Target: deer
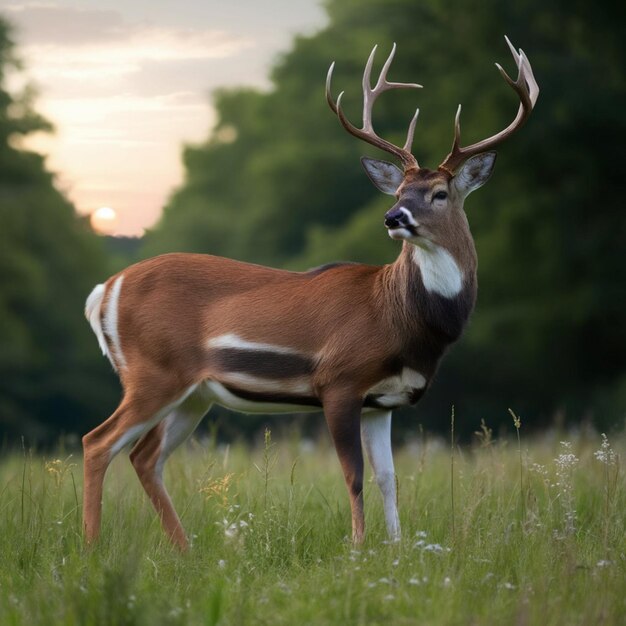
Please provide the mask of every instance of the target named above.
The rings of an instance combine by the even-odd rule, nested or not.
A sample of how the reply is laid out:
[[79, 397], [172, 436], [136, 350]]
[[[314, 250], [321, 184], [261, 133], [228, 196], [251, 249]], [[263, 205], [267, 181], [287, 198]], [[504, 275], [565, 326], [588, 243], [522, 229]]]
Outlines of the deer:
[[459, 106], [456, 112], [452, 150], [435, 170], [420, 167], [411, 149], [419, 108], [411, 120], [403, 148], [378, 136], [371, 125], [375, 99], [390, 89], [421, 88], [421, 84], [390, 82], [386, 78], [396, 50], [395, 43], [373, 88], [370, 82], [376, 47], [371, 52], [363, 74], [363, 124], [360, 130], [347, 119], [341, 106], [343, 92], [334, 100], [330, 90], [334, 64], [330, 66], [326, 81], [326, 101], [347, 132], [398, 159], [403, 169], [390, 162], [366, 157], [360, 159], [368, 176], [380, 191], [396, 199], [383, 218], [389, 236], [403, 244], [395, 262], [381, 266], [338, 262], [303, 272], [286, 271], [204, 254], [171, 253], [140, 261], [96, 286], [87, 298], [85, 312], [102, 351], [117, 372], [123, 389], [121, 402], [109, 418], [82, 437], [84, 456], [83, 526], [86, 543], [93, 544], [100, 534], [104, 475], [113, 458], [131, 443], [130, 460], [170, 540], [184, 552], [189, 542], [163, 481], [163, 467], [171, 453], [189, 437], [213, 403], [245, 413], [323, 411], [349, 493], [353, 544], [362, 544], [365, 534], [363, 490], [365, 449], [382, 497], [386, 528], [390, 541], [400, 540], [400, 525], [396, 499], [396, 481], [391, 442], [392, 410], [416, 404], [431, 384], [444, 353], [459, 339], [475, 306], [477, 294], [477, 254], [464, 209], [464, 199], [490, 179], [496, 156], [493, 150], [526, 122], [537, 101], [539, 89], [526, 55], [505, 38], [519, 71], [515, 81], [496, 63], [497, 68], [519, 99], [518, 112], [510, 125], [489, 138], [461, 147]]

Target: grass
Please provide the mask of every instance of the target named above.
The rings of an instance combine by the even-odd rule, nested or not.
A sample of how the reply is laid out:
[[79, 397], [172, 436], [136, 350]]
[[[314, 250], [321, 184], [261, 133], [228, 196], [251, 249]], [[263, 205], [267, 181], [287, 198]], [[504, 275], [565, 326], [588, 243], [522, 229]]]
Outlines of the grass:
[[[474, 447], [455, 448], [452, 468], [450, 450], [444, 442], [434, 439], [396, 451], [402, 542], [387, 545], [380, 497], [374, 482], [367, 479], [365, 491], [368, 531], [365, 546], [355, 550], [347, 540], [350, 528], [348, 499], [334, 452], [326, 443], [311, 445], [296, 440], [270, 441], [253, 449], [243, 446], [217, 448], [194, 443], [175, 454], [167, 466], [166, 480], [194, 547], [184, 556], [169, 546], [124, 454], [113, 463], [106, 480], [102, 539], [94, 549], [84, 549], [81, 540], [81, 456], [5, 453], [0, 463], [0, 625], [65, 624], [69, 625], [252, 624], [448, 624], [623, 624], [626, 608], [626, 484], [619, 462], [626, 450], [626, 437], [609, 438], [613, 455], [593, 456], [601, 446], [600, 436], [568, 436], [569, 449], [554, 435], [528, 442], [521, 439], [523, 482], [517, 440], [497, 442], [486, 427]], [[454, 473], [454, 498], [451, 502], [451, 468]], [[451, 525], [451, 505], [455, 507], [455, 529]]]

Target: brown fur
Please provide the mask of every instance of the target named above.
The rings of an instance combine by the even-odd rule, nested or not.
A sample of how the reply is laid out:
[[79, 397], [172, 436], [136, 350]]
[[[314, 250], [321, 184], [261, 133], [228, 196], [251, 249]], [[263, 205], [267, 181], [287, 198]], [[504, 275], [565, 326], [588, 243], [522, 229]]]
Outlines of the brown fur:
[[[364, 533], [362, 494], [363, 460], [359, 437], [360, 412], [364, 406], [377, 406], [377, 396], [365, 396], [370, 387], [408, 367], [422, 374], [429, 384], [448, 345], [458, 338], [473, 307], [476, 295], [476, 258], [469, 227], [449, 177], [440, 172], [410, 170], [398, 192], [399, 202], [410, 206], [430, 238], [450, 252], [464, 272], [464, 286], [459, 296], [448, 299], [426, 291], [411, 253], [412, 245], [405, 242], [396, 263], [380, 267], [360, 264], [336, 264], [305, 272], [289, 272], [207, 255], [191, 254], [168, 254], [137, 263], [106, 281], [105, 305], [115, 278], [124, 275], [118, 306], [118, 334], [127, 366], [118, 372], [124, 389], [124, 400], [112, 417], [85, 437], [85, 528], [89, 541], [98, 535], [102, 482], [114, 443], [133, 427], [149, 422], [162, 408], [174, 403], [189, 388], [204, 380], [223, 380], [223, 372], [248, 354], [208, 347], [210, 338], [234, 332], [244, 340], [296, 349], [301, 356], [274, 357], [268, 364], [268, 378], [310, 373], [312, 396], [303, 397], [240, 391], [240, 396], [251, 400], [322, 406], [343, 468], [352, 505], [354, 538], [359, 541]], [[186, 545], [184, 532], [162, 483], [154, 477], [164, 435], [164, 428], [158, 423], [133, 447], [132, 462], [170, 537], [183, 549]], [[451, 210], [430, 215], [431, 190], [443, 186], [451, 192]], [[242, 361], [241, 371], [262, 374], [258, 364]], [[408, 401], [417, 402], [423, 391], [416, 389]], [[238, 394], [236, 384], [226, 387]]]

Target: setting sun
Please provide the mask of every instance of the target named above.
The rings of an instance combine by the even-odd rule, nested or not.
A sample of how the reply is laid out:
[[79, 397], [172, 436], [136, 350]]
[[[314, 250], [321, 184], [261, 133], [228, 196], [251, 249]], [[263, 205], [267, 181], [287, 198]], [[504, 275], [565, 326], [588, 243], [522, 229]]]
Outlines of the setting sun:
[[118, 222], [118, 217], [116, 211], [110, 207], [105, 206], [99, 208], [93, 212], [90, 217], [90, 222], [93, 229], [100, 234], [108, 235], [114, 232]]

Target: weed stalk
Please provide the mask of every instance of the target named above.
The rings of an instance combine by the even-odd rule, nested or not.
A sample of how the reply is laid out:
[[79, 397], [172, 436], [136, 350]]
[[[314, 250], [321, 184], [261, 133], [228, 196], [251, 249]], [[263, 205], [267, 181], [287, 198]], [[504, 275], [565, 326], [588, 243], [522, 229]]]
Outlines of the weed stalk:
[[451, 496], [451, 515], [452, 535], [453, 543], [455, 543], [455, 510], [454, 487], [454, 437], [455, 415], [455, 408], [452, 404], [451, 415], [451, 472], [450, 476]]
[[520, 500], [521, 528], [524, 527], [526, 520], [525, 501], [523, 485], [523, 464], [520, 433], [521, 423], [521, 418], [517, 416], [513, 410], [510, 407], [508, 410], [513, 419], [516, 430], [518, 446], [520, 486]]

